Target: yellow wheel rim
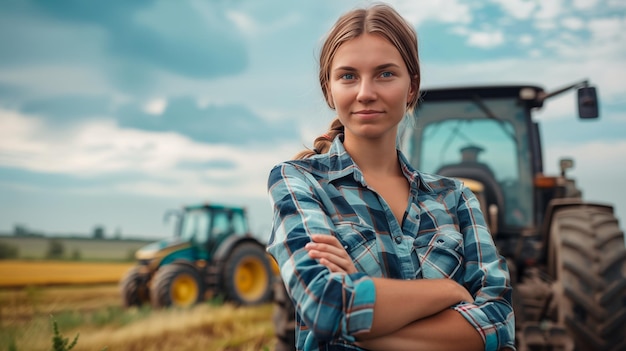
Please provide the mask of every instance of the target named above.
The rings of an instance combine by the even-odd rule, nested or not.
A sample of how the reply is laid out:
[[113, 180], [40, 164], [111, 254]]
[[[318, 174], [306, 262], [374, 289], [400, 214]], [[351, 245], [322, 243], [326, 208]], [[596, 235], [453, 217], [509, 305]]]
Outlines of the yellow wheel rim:
[[196, 302], [199, 293], [199, 289], [198, 284], [195, 279], [191, 276], [186, 274], [182, 274], [177, 276], [172, 283], [171, 292], [172, 304], [177, 306], [184, 307], [190, 306]]
[[234, 280], [236, 289], [241, 298], [251, 302], [261, 298], [267, 289], [269, 282], [269, 278], [262, 261], [260, 259], [253, 257], [242, 259], [237, 268], [236, 267]]

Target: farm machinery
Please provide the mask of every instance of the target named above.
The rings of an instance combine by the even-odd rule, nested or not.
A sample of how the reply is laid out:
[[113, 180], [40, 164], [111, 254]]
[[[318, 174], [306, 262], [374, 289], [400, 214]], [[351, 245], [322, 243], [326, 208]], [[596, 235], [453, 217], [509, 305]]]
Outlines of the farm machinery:
[[213, 204], [202, 204], [183, 207], [180, 211], [170, 212], [178, 217], [176, 234], [173, 238], [160, 241], [147, 245], [136, 252], [137, 264], [127, 272], [120, 282], [120, 287], [124, 306], [142, 305], [149, 302], [155, 307], [165, 307], [170, 306], [187, 307], [213, 296], [242, 305], [251, 305], [270, 301], [272, 296], [272, 282], [277, 271], [273, 262], [265, 252], [265, 246], [250, 234], [245, 208]]
[[[573, 167], [573, 159], [560, 159], [560, 175], [544, 175], [539, 123], [533, 119], [533, 111], [542, 108], [547, 99], [573, 89], [577, 89], [579, 117], [583, 120], [598, 118], [598, 102], [595, 88], [583, 81], [549, 93], [540, 87], [529, 85], [456, 87], [426, 90], [412, 120], [400, 130], [400, 146], [417, 170], [461, 179], [476, 193], [494, 240], [500, 253], [508, 262], [513, 290], [513, 306], [516, 318], [516, 342], [519, 351], [551, 350], [570, 351], [626, 351], [626, 249], [623, 236], [611, 205], [583, 200], [581, 191], [566, 172]], [[293, 349], [293, 307], [282, 286], [276, 286], [274, 321], [278, 339], [278, 350]]]

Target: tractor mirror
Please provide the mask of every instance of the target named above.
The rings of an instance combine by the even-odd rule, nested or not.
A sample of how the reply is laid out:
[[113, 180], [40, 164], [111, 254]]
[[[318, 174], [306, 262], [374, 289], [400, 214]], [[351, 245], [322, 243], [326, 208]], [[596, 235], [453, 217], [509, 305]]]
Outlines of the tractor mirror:
[[598, 118], [598, 101], [595, 87], [583, 87], [578, 89], [578, 107], [579, 117], [582, 119], [593, 119]]

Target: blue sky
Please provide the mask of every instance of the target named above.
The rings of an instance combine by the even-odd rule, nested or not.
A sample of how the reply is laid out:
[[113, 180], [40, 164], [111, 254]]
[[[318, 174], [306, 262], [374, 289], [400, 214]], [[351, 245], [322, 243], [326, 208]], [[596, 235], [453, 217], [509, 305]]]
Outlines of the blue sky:
[[[261, 238], [269, 233], [271, 214], [266, 193], [267, 174], [273, 165], [290, 157], [324, 131], [334, 116], [322, 99], [317, 80], [317, 56], [322, 37], [340, 14], [367, 1], [144, 0], [140, 1], [12, 0], [0, 2], [0, 231], [12, 231], [17, 224], [48, 233], [90, 233], [96, 225], [103, 225], [109, 235], [118, 230], [124, 236], [167, 237], [172, 229], [162, 221], [163, 212], [181, 205], [208, 201], [247, 206], [250, 211], [252, 228]], [[413, 24], [418, 32], [424, 88], [476, 84], [536, 84], [552, 90], [586, 78], [598, 88], [601, 118], [596, 121], [577, 121], [575, 113], [575, 97], [573, 91], [548, 101], [536, 117], [543, 129], [545, 170], [556, 174], [559, 157], [574, 157], [576, 164], [572, 171], [587, 200], [613, 203], [622, 224], [626, 217], [626, 190], [623, 186], [626, 167], [626, 5], [622, 0], [540, 0], [432, 1], [398, 0], [389, 2]]]

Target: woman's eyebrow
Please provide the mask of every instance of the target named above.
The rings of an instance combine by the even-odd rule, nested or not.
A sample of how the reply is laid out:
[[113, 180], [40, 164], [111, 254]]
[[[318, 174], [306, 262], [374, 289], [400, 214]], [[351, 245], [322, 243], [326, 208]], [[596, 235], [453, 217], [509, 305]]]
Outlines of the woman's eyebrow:
[[387, 63], [375, 67], [376, 70], [380, 70], [390, 68], [400, 68], [400, 66], [394, 63]]
[[[397, 64], [393, 63], [385, 63], [374, 67], [374, 70], [381, 70], [389, 68], [397, 68], [401, 67]], [[333, 69], [333, 71], [357, 71], [357, 69], [353, 67], [349, 66], [341, 66]]]

